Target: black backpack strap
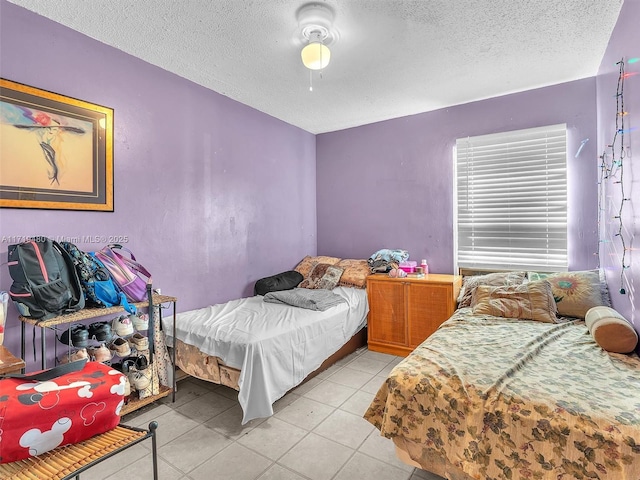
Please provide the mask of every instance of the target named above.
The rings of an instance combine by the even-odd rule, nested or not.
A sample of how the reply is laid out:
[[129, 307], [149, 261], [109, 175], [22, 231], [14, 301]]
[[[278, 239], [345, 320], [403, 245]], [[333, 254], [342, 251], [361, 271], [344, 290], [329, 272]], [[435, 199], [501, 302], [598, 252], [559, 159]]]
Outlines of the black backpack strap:
[[74, 262], [70, 254], [58, 242], [51, 240], [53, 246], [60, 254], [66, 266], [67, 277], [63, 279], [71, 289], [73, 296], [72, 300], [71, 300], [66, 313], [77, 311], [85, 307], [85, 300], [82, 288]]
[[28, 380], [45, 381], [52, 380], [68, 373], [79, 371], [83, 369], [88, 360], [86, 358], [55, 366], [50, 369], [39, 372], [27, 374], [18, 374], [14, 373], [2, 375], [3, 378], [19, 378]]

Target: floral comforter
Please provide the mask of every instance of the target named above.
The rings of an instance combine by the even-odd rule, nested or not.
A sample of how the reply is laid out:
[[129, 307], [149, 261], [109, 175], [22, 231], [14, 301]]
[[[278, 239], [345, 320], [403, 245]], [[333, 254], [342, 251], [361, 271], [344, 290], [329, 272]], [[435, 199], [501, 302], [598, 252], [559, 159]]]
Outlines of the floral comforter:
[[429, 471], [429, 460], [435, 455], [452, 467], [451, 471], [462, 472], [472, 479], [591, 479], [640, 480], [640, 360], [636, 354], [626, 355], [607, 353], [595, 343], [582, 320], [556, 324], [485, 316], [472, 316], [470, 307], [459, 310], [410, 355], [396, 366], [378, 392], [364, 416], [388, 438], [393, 438], [397, 445], [421, 445], [408, 451], [412, 458]]

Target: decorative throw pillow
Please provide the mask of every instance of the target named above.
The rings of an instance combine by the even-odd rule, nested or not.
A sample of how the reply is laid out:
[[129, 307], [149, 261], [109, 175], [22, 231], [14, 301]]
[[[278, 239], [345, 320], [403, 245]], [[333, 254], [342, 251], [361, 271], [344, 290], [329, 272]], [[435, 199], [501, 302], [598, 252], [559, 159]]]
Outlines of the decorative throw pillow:
[[254, 289], [254, 295], [264, 295], [269, 292], [288, 290], [295, 288], [304, 278], [298, 271], [286, 271], [273, 276], [262, 278], [255, 282]]
[[528, 272], [528, 278], [532, 281], [545, 279], [551, 283], [552, 292], [557, 304], [559, 314], [565, 316], [581, 318], [585, 318], [587, 312], [591, 307], [606, 305], [607, 301], [603, 299], [600, 280], [600, 274], [598, 270], [591, 270], [587, 271], [581, 271], [549, 273]]
[[519, 285], [523, 283], [526, 277], [526, 272], [498, 272], [496, 273], [466, 277], [463, 280], [463, 284], [458, 299], [458, 307], [461, 308], [471, 306], [472, 297], [475, 289], [480, 285], [497, 286], [502, 286]]
[[326, 289], [330, 290], [336, 287], [344, 270], [336, 266], [324, 263], [318, 263], [313, 268], [308, 276], [298, 286], [299, 288], [318, 289]]
[[344, 270], [338, 285], [342, 286], [360, 288], [366, 288], [366, 279], [371, 273], [367, 260], [351, 259], [344, 259], [334, 265], [337, 267], [343, 268]]
[[596, 306], [588, 310], [585, 316], [585, 322], [590, 333], [598, 344], [605, 350], [609, 352], [620, 353], [630, 353], [636, 348], [638, 341], [638, 337], [637, 333], [631, 324], [620, 314], [615, 310], [606, 306]]
[[480, 285], [475, 289], [472, 299], [473, 314], [484, 314], [508, 318], [528, 319], [548, 323], [555, 323], [557, 308], [551, 290], [551, 286], [548, 281], [542, 280], [515, 286], [496, 286]]
[[302, 274], [304, 278], [308, 277], [311, 271], [316, 264], [323, 263], [333, 265], [337, 264], [341, 259], [336, 257], [324, 256], [305, 256], [300, 262], [293, 270], [297, 271]]

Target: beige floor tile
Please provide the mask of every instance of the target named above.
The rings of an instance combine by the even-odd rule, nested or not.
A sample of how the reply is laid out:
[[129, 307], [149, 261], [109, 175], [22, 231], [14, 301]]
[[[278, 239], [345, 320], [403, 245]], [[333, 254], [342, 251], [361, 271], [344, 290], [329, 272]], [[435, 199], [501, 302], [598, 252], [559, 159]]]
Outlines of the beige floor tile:
[[332, 414], [313, 430], [313, 432], [356, 450], [365, 440], [375, 427], [361, 417], [341, 410], [335, 410]]
[[232, 400], [223, 396], [219, 395], [215, 392], [211, 392], [198, 397], [185, 404], [181, 405], [179, 411], [188, 417], [199, 423], [203, 423], [209, 420], [223, 412], [237, 405], [237, 401]]
[[273, 464], [265, 473], [258, 478], [258, 480], [305, 480], [305, 478], [296, 473], [281, 466], [277, 464]]
[[296, 390], [293, 391], [286, 394], [275, 402], [272, 407], [275, 414], [280, 411], [297, 400], [297, 399], [301, 397], [301, 394], [298, 394]]
[[359, 390], [340, 406], [339, 409], [361, 416], [366, 412], [375, 396], [375, 394]]
[[352, 369], [346, 366], [326, 379], [329, 381], [353, 388], [359, 389], [371, 380], [375, 375], [361, 371]]
[[316, 376], [317, 377], [315, 377], [300, 385], [296, 387], [292, 392], [298, 395], [302, 395], [310, 390], [314, 387], [316, 386], [323, 381], [323, 379]]
[[255, 419], [250, 421], [244, 425], [241, 424], [243, 414], [241, 406], [238, 404], [214, 417], [205, 423], [204, 425], [233, 440], [236, 440], [250, 431], [266, 419]]
[[369, 480], [373, 479], [396, 480], [409, 480], [411, 473], [391, 465], [372, 458], [357, 452], [346, 464], [343, 468], [334, 478], [334, 480]]
[[150, 439], [129, 448], [114, 456], [109, 458], [89, 469], [81, 475], [81, 478], [85, 477], [94, 480], [102, 480], [121, 470], [124, 466], [132, 464], [141, 458], [148, 456], [151, 458], [151, 454], [149, 449], [143, 447], [142, 443], [151, 443]]
[[362, 355], [346, 365], [353, 369], [362, 371], [376, 375], [384, 368], [388, 365], [389, 361], [381, 361], [370, 358], [364, 355]]
[[175, 408], [189, 402], [198, 397], [211, 392], [209, 388], [205, 387], [203, 381], [195, 379], [188, 378], [178, 382], [175, 402], [171, 402], [171, 395], [162, 399], [162, 402], [172, 407], [170, 408]]
[[268, 458], [274, 460], [278, 459], [306, 435], [307, 431], [274, 417], [270, 417], [245, 435], [239, 438], [237, 442]]
[[[148, 455], [130, 464], [126, 464], [125, 468], [104, 479], [106, 480], [148, 480], [153, 478], [153, 465], [151, 455]], [[159, 480], [177, 480], [183, 477], [183, 473], [178, 470], [160, 458], [159, 457], [157, 462], [158, 472], [158, 476]], [[91, 478], [82, 474], [81, 478]]]
[[382, 384], [386, 381], [387, 377], [385, 376], [375, 376], [359, 390], [369, 393], [376, 394]]
[[334, 365], [341, 366], [343, 366], [347, 364], [352, 361], [360, 355], [363, 353], [354, 352], [344, 357], [336, 362], [335, 363]]
[[286, 454], [282, 457], [278, 463], [295, 471], [313, 480], [330, 480], [342, 467], [354, 453], [354, 450], [313, 433], [311, 433], [297, 444]]
[[291, 424], [306, 430], [311, 430], [319, 424], [334, 411], [334, 407], [327, 405], [305, 397], [300, 397], [290, 405], [275, 414], [275, 417], [285, 421]]
[[147, 429], [151, 421], [155, 420], [160, 416], [173, 410], [168, 405], [157, 402], [155, 402], [141, 409], [126, 415], [121, 418], [121, 423], [132, 426]]
[[338, 407], [343, 403], [357, 391], [356, 389], [337, 384], [327, 380], [321, 383], [302, 396], [334, 407]]
[[387, 364], [393, 361], [397, 358], [395, 355], [388, 354], [380, 352], [370, 351], [368, 350], [362, 354], [363, 357], [381, 362], [387, 363]]
[[330, 376], [339, 370], [343, 366], [335, 364], [333, 365], [317, 375], [316, 378], [323, 379], [324, 379]]
[[201, 425], [193, 429], [161, 447], [158, 451], [160, 457], [184, 473], [189, 472], [231, 444], [232, 440], [213, 430]]
[[394, 357], [394, 359], [384, 368], [377, 374], [380, 376], [388, 376], [395, 366], [399, 364], [405, 358], [401, 357]]
[[235, 442], [228, 447], [189, 473], [189, 477], [193, 480], [210, 480], [214, 479], [235, 480], [255, 480], [267, 470], [273, 462], [262, 456]]
[[158, 447], [166, 444], [185, 433], [193, 429], [200, 424], [175, 410], [170, 410], [170, 411], [156, 418], [158, 424], [158, 428], [156, 432]]
[[385, 377], [389, 376], [390, 372], [395, 368], [395, 365], [391, 364], [389, 364], [378, 373], [378, 376], [385, 376]]

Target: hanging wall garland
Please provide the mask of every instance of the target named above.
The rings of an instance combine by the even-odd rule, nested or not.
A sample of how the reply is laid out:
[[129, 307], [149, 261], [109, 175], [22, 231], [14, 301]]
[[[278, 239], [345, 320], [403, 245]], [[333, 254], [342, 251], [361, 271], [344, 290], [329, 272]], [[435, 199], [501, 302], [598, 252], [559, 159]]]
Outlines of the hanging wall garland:
[[627, 263], [628, 242], [625, 236], [623, 220], [623, 212], [625, 203], [631, 200], [625, 196], [624, 179], [624, 169], [627, 158], [628, 147], [625, 143], [625, 134], [630, 133], [625, 127], [625, 117], [629, 114], [624, 109], [624, 83], [626, 76], [624, 58], [618, 62], [619, 72], [616, 95], [616, 107], [615, 130], [613, 139], [606, 147], [609, 151], [605, 150], [600, 157], [600, 171], [598, 207], [599, 211], [598, 218], [598, 228], [601, 247], [603, 243], [608, 242], [605, 238], [605, 187], [608, 182], [619, 187], [620, 193], [620, 202], [616, 214], [613, 218], [617, 226], [617, 231], [614, 236], [620, 239], [622, 249], [619, 294], [627, 294], [624, 285], [624, 271], [630, 267]]

